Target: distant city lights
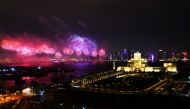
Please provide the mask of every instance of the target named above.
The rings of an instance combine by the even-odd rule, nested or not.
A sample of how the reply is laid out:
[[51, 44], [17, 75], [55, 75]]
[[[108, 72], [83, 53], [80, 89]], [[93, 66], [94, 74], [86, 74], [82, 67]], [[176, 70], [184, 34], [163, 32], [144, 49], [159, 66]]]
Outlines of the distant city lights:
[[43, 68], [40, 66], [38, 66], [37, 69], [39, 69], [39, 70]]
[[16, 71], [14, 67], [10, 69], [12, 70], [10, 71], [14, 71], [12, 72]]
[[27, 88], [26, 88], [22, 90], [22, 94], [25, 96], [30, 96], [34, 95], [34, 93], [30, 87], [29, 87]]
[[154, 60], [154, 56], [155, 55], [151, 54], [151, 59], [152, 63]]

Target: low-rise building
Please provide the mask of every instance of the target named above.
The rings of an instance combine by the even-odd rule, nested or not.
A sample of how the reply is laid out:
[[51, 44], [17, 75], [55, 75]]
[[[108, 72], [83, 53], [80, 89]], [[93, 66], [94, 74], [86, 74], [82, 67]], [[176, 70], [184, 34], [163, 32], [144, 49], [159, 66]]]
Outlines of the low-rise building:
[[140, 52], [136, 52], [135, 54], [134, 52], [134, 57], [132, 59], [128, 60], [128, 65], [126, 66], [119, 66], [117, 67], [117, 71], [121, 71], [122, 70], [126, 72], [159, 72], [163, 71], [170, 72], [177, 72], [177, 70], [176, 63], [168, 62], [164, 62], [162, 67], [158, 66], [159, 67], [154, 67], [148, 66], [148, 60], [144, 58], [141, 57], [141, 53]]

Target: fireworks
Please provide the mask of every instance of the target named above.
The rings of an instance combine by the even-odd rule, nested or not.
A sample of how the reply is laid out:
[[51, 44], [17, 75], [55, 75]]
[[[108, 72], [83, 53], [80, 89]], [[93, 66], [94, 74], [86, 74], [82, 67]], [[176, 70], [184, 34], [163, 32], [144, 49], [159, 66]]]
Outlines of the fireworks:
[[54, 54], [55, 53], [55, 49], [53, 48], [51, 48], [45, 44], [44, 44], [40, 46], [41, 53], [42, 52], [46, 54]]
[[100, 57], [101, 56], [105, 56], [105, 50], [104, 49], [100, 49], [98, 53]]
[[89, 50], [88, 49], [84, 49], [83, 52], [84, 55], [88, 56], [89, 54]]
[[28, 56], [33, 55], [33, 50], [30, 48], [26, 47], [22, 47], [19, 52], [20, 53], [23, 55], [27, 55]]
[[20, 43], [16, 41], [12, 40], [2, 40], [2, 44], [1, 45], [3, 49], [14, 51], [19, 51], [20, 49]]
[[92, 52], [92, 56], [95, 57], [98, 55], [96, 50], [93, 50]]
[[73, 54], [73, 50], [69, 48], [65, 47], [63, 50], [63, 53], [67, 55], [72, 55]]
[[42, 38], [37, 38], [36, 36], [32, 36], [27, 34], [22, 34], [12, 37], [8, 36], [1, 40], [1, 47], [6, 50], [13, 51], [17, 52], [17, 54], [25, 56], [35, 56], [38, 54], [43, 54], [52, 55], [59, 59], [67, 55], [72, 55], [79, 56], [77, 57], [84, 55], [82, 56], [95, 57], [99, 56], [101, 57], [106, 55], [105, 50], [103, 49], [98, 50], [98, 47], [95, 41], [91, 40], [91, 39], [86, 37], [82, 37], [78, 35], [71, 35], [65, 42], [64, 46], [58, 46], [56, 41], [52, 42]]
[[92, 54], [93, 50], [96, 49], [97, 49], [97, 44], [92, 40], [86, 37], [82, 37], [77, 35], [72, 35], [69, 39], [67, 43], [67, 46], [73, 50], [76, 54], [77, 56], [81, 56], [79, 55], [83, 54], [87, 56], [90, 54]]
[[33, 42], [26, 43], [22, 41], [13, 41], [16, 39], [10, 40], [4, 39], [6, 40], [2, 40], [1, 48], [2, 46], [2, 48], [7, 50], [19, 52], [17, 53], [23, 55], [27, 56], [34, 55], [41, 53], [49, 54], [53, 54], [55, 53], [55, 49], [46, 45], [47, 44], [35, 44], [35, 42], [31, 43]]
[[59, 52], [55, 53], [56, 60], [57, 59], [61, 59], [62, 57], [62, 53], [60, 52]]
[[4, 49], [17, 52], [17, 53], [21, 55], [28, 56], [44, 53], [45, 54], [54, 54], [56, 50], [50, 45], [52, 45], [51, 42], [43, 39], [37, 38], [36, 36], [32, 36], [27, 34], [21, 34], [23, 35], [18, 35], [14, 36], [15, 38], [8, 36], [4, 39], [2, 39], [1, 43], [1, 47]]

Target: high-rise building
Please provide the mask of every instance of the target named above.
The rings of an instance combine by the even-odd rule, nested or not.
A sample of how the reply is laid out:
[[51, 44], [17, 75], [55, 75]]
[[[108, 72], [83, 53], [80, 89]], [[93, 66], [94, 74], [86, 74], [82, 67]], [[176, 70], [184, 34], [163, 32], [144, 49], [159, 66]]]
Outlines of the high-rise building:
[[159, 51], [158, 49], [157, 60], [162, 61], [168, 60], [169, 58], [169, 53], [166, 51], [160, 49]]
[[126, 48], [122, 50], [122, 60], [124, 61], [128, 60], [128, 52]]
[[185, 52], [182, 52], [182, 60], [185, 61], [189, 60], [188, 56], [188, 52], [187, 51], [183, 51]]
[[129, 47], [128, 52], [128, 60], [132, 59], [131, 58], [131, 49]]

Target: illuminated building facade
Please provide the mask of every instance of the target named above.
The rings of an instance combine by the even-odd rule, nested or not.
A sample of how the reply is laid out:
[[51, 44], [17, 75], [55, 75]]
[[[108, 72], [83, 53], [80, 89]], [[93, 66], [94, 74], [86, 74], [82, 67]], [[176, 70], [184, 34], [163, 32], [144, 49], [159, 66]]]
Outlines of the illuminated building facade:
[[117, 67], [117, 71], [121, 71], [122, 70], [126, 72], [159, 72], [163, 71], [170, 72], [177, 72], [177, 68], [175, 63], [169, 63], [165, 62], [163, 63], [163, 67], [152, 67], [148, 66], [148, 63], [147, 59], [141, 57], [141, 53], [137, 52], [135, 53], [134, 54], [134, 58], [132, 58], [128, 61], [128, 65], [126, 66], [121, 66]]

